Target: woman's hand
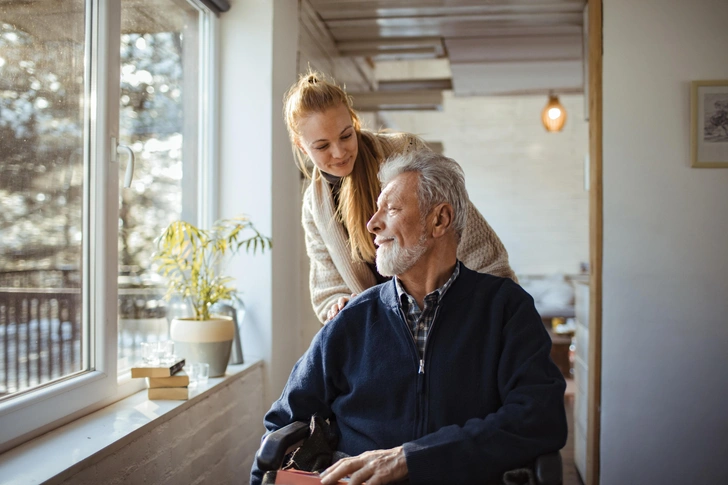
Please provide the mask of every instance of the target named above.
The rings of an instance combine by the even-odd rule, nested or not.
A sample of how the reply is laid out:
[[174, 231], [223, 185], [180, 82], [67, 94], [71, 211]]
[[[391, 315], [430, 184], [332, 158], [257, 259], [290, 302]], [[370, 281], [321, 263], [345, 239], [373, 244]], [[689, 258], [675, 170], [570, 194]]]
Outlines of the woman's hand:
[[358, 294], [352, 293], [350, 297], [340, 297], [337, 302], [333, 304], [327, 313], [327, 318], [325, 323], [327, 323], [337, 315], [341, 309], [343, 309], [350, 299], [355, 297]]

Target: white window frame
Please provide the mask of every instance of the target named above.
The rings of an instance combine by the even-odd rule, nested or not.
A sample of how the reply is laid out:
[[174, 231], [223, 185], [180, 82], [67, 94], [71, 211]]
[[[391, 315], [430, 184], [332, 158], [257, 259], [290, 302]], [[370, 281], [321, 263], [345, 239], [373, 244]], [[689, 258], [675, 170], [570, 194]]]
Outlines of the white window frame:
[[[0, 403], [0, 453], [21, 443], [136, 392], [145, 387], [142, 379], [131, 380], [129, 374], [117, 377], [117, 311], [119, 164], [112, 162], [112, 138], [119, 140], [120, 56], [121, 0], [85, 0], [85, 24], [86, 34], [84, 95], [88, 97], [85, 104], [84, 165], [87, 180], [84, 185], [82, 322], [84, 327], [81, 346], [84, 366], [89, 369], [7, 399]], [[216, 215], [216, 208], [212, 201], [216, 188], [217, 139], [212, 137], [216, 132], [217, 91], [216, 87], [218, 18], [196, 0], [188, 0], [203, 13], [200, 18], [200, 74], [198, 163], [194, 170], [198, 176], [197, 211], [192, 217], [206, 223]]]

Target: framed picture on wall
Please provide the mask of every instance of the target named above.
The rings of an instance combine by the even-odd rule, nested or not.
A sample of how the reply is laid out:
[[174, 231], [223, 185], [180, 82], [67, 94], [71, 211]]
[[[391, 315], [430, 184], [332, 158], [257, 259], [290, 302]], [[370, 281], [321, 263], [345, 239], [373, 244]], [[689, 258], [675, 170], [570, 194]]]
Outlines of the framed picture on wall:
[[728, 80], [720, 81], [693, 81], [691, 87], [691, 149], [692, 167], [707, 168], [728, 168]]

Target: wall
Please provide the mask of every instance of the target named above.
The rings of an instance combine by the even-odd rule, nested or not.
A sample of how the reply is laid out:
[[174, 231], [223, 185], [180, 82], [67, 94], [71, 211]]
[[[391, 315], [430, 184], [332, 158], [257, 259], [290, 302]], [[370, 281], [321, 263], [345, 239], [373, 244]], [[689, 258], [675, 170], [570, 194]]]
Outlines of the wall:
[[91, 458], [88, 466], [62, 483], [71, 485], [138, 484], [165, 484], [241, 483], [246, 481], [263, 432], [262, 421], [264, 411], [263, 400], [263, 373], [260, 365], [233, 382], [160, 425], [112, 453], [95, 462]]
[[584, 186], [584, 163], [588, 148], [588, 123], [584, 121], [583, 95], [569, 95], [559, 97], [567, 112], [567, 121], [562, 133], [548, 133], [542, 126], [540, 114], [547, 101], [547, 96], [456, 97], [450, 92], [445, 92], [443, 111], [394, 112], [384, 115], [393, 128], [420, 134], [427, 141], [442, 141], [445, 154], [461, 164], [466, 174], [466, 182], [471, 199], [495, 230], [508, 250], [511, 264], [517, 274], [579, 273], [581, 262], [588, 262], [588, 195]]
[[690, 80], [728, 79], [728, 2], [715, 0], [680, 1], [676, 0], [604, 0], [603, 149], [604, 219], [601, 462], [601, 484], [634, 483], [724, 483], [728, 474], [728, 371], [728, 261], [726, 241], [728, 227], [728, 169], [690, 169]]
[[227, 217], [247, 213], [262, 233], [273, 237], [274, 249], [262, 255], [242, 255], [233, 259], [229, 265], [230, 274], [236, 279], [247, 309], [242, 331], [244, 355], [261, 357], [265, 362], [265, 402], [269, 403], [278, 397], [300, 352], [299, 347], [301, 309], [300, 272], [300, 247], [303, 243], [300, 228], [300, 209], [301, 199], [299, 174], [295, 166], [281, 112], [283, 95], [296, 78], [296, 59], [298, 32], [298, 2], [294, 0], [263, 1], [259, 0], [234, 0], [230, 11], [220, 17], [221, 74], [220, 93], [220, 214]]

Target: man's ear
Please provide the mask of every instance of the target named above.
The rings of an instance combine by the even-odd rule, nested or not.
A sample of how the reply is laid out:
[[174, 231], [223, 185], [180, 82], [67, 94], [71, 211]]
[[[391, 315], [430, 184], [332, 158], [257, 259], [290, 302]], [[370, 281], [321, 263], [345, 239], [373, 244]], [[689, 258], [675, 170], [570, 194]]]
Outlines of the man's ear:
[[432, 211], [431, 221], [433, 221], [432, 230], [432, 234], [434, 238], [440, 237], [446, 233], [452, 227], [453, 219], [453, 209], [451, 205], [447, 203], [442, 203], [435, 206]]

